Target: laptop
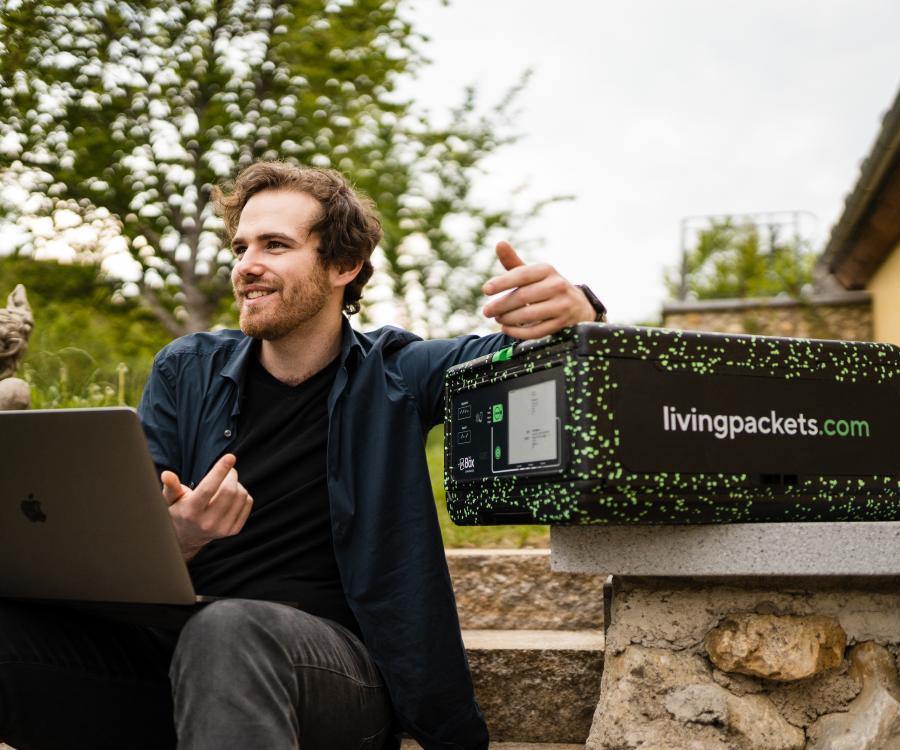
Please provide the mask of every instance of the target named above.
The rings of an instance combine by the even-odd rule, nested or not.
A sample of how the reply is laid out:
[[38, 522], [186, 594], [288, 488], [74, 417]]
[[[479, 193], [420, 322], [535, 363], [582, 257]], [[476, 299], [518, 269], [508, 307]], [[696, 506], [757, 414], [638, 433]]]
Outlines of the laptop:
[[0, 597], [66, 604], [84, 610], [149, 624], [177, 624], [187, 619], [199, 605], [215, 599], [196, 595], [178, 544], [139, 419], [131, 408], [103, 408], [95, 409], [0, 411]]

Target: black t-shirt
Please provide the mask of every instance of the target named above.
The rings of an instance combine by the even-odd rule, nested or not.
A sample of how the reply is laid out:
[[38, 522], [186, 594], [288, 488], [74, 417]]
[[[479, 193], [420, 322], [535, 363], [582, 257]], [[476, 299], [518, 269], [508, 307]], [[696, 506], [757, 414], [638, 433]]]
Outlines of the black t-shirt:
[[275, 379], [254, 356], [248, 369], [234, 443], [230, 449], [236, 455], [239, 480], [255, 501], [247, 523], [237, 535], [208, 543], [188, 564], [195, 588], [199, 594], [296, 602], [304, 611], [336, 621], [359, 634], [359, 627], [345, 599], [334, 554], [326, 476], [326, 456], [328, 425], [327, 400], [338, 366], [338, 358], [298, 386], [289, 386]]

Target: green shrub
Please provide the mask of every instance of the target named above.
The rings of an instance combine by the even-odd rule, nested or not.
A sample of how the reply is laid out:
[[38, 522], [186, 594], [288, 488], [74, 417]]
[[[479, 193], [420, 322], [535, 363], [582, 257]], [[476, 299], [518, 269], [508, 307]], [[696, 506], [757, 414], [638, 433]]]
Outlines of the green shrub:
[[154, 317], [135, 300], [127, 300], [119, 304], [112, 302], [112, 287], [98, 282], [93, 267], [6, 257], [0, 260], [0, 306], [4, 305], [6, 296], [19, 283], [24, 284], [36, 323], [19, 374], [33, 385], [33, 407], [38, 408], [56, 408], [124, 404], [136, 406], [150, 370], [154, 354], [171, 339]]
[[115, 384], [104, 380], [95, 360], [86, 351], [73, 347], [68, 347], [57, 352], [37, 352], [26, 361], [22, 369], [24, 378], [32, 387], [32, 407], [38, 409], [77, 408], [134, 405], [137, 400], [134, 393], [129, 393], [126, 387], [128, 367], [121, 362], [118, 371], [119, 376]]

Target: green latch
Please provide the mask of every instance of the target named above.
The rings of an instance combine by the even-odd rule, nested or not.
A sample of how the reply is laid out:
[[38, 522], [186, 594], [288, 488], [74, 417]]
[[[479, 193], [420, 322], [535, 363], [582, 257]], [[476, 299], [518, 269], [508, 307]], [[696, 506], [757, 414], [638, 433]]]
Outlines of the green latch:
[[501, 448], [498, 444], [495, 448], [494, 454], [495, 456], [495, 460], [500, 460], [502, 453]]
[[492, 423], [498, 423], [503, 421], [504, 414], [503, 403], [499, 404], [492, 405]]
[[492, 356], [491, 361], [493, 363], [506, 361], [510, 359], [512, 355], [514, 346], [513, 344], [495, 352]]

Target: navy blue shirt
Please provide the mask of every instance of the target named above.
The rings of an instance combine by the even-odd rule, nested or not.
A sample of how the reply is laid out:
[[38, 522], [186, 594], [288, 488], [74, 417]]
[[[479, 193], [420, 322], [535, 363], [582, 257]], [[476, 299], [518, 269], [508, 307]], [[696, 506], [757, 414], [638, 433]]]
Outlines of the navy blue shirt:
[[[488, 747], [488, 733], [472, 690], [426, 462], [424, 444], [428, 430], [443, 420], [443, 379], [447, 368], [501, 348], [512, 340], [500, 334], [428, 341], [391, 326], [369, 333], [355, 332], [344, 319], [340, 363], [328, 400], [328, 435], [326, 473], [335, 554], [346, 599], [360, 627], [366, 645], [384, 678], [399, 722], [426, 750], [449, 749], [481, 750]], [[157, 468], [176, 470], [184, 484], [197, 484], [236, 439], [242, 385], [253, 350], [253, 340], [236, 331], [186, 335], [159, 352], [138, 409]]]

